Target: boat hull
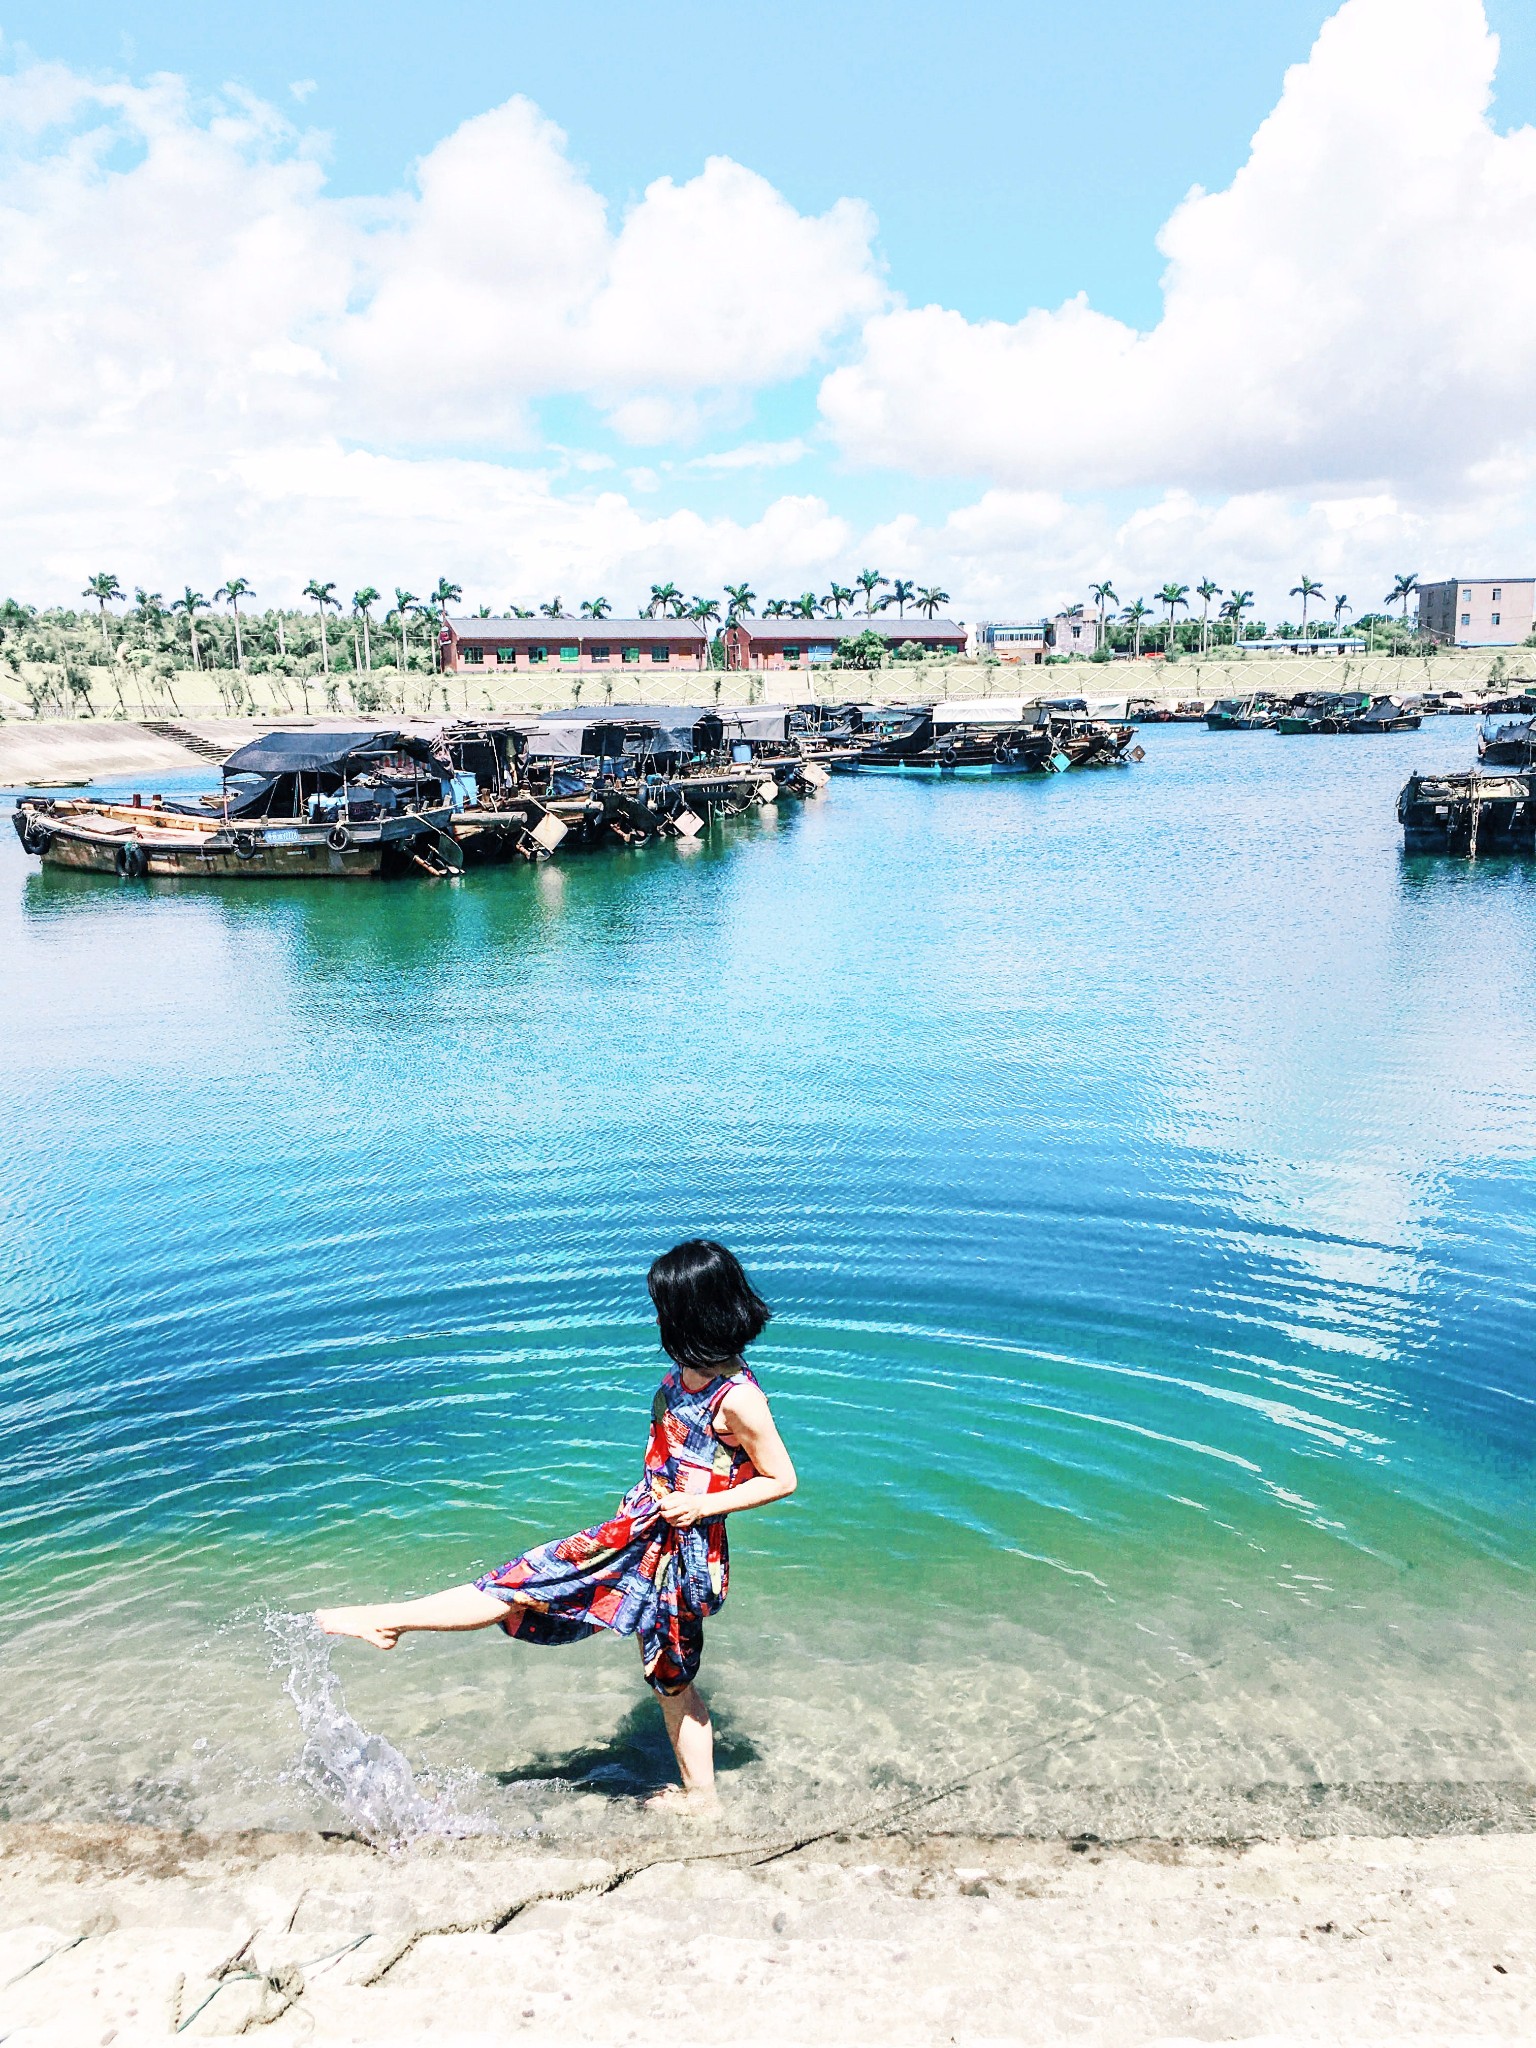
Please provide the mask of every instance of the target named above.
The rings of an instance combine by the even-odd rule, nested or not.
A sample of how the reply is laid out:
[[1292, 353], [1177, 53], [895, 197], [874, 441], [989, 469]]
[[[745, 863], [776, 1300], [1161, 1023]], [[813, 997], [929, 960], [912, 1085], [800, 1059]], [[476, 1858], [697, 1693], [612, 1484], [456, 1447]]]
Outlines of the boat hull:
[[343, 825], [294, 820], [254, 821], [185, 818], [149, 807], [103, 806], [96, 810], [83, 804], [73, 808], [21, 806], [15, 820], [24, 847], [49, 867], [127, 879], [360, 880], [423, 869], [440, 874], [461, 863], [444, 848], [452, 813], [445, 809]]
[[1398, 798], [1397, 815], [1403, 830], [1405, 852], [1412, 854], [1447, 854], [1460, 857], [1536, 852], [1536, 774], [1485, 774], [1475, 771], [1436, 776], [1413, 774]]

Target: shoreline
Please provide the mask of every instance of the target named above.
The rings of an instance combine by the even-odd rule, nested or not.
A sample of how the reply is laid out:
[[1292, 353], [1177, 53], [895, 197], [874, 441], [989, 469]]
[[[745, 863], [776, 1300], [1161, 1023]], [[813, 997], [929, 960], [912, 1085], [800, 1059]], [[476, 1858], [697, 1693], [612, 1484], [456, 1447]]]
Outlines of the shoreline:
[[1168, 2043], [1192, 2039], [1279, 2042], [1517, 2041], [1536, 2032], [1536, 1835], [1510, 1834], [1250, 1843], [1042, 1841], [942, 1835], [836, 1838], [766, 1861], [700, 1827], [670, 1821], [626, 1862], [472, 1839], [393, 1854], [322, 1834], [187, 1835], [145, 1828], [8, 1823], [0, 1831], [0, 2023], [28, 2044], [120, 2043], [259, 2030], [275, 2042], [612, 2042], [666, 2029], [753, 2043]]

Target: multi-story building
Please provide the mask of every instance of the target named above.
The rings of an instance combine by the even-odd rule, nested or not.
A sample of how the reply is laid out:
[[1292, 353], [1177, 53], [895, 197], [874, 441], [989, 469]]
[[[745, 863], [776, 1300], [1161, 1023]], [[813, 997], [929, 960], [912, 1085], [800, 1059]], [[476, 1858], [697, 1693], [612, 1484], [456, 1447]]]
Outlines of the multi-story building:
[[1061, 611], [1053, 617], [1029, 621], [985, 621], [973, 628], [973, 652], [979, 657], [993, 656], [1008, 664], [1039, 665], [1048, 654], [1093, 654], [1099, 645], [1099, 620], [1095, 612], [1079, 607]]
[[911, 643], [930, 655], [962, 654], [966, 647], [965, 625], [950, 620], [891, 619], [886, 613], [871, 615], [856, 614], [846, 619], [737, 617], [725, 631], [727, 663], [730, 668], [805, 668], [833, 662], [839, 642], [872, 630], [883, 640], [889, 652]]
[[1536, 578], [1461, 578], [1418, 586], [1418, 621], [1420, 633], [1443, 644], [1466, 647], [1515, 646], [1525, 642], [1536, 625]]
[[450, 617], [441, 639], [445, 667], [454, 670], [490, 667], [541, 671], [665, 666], [695, 670], [708, 665], [709, 640], [702, 626], [690, 620], [644, 618], [591, 620]]

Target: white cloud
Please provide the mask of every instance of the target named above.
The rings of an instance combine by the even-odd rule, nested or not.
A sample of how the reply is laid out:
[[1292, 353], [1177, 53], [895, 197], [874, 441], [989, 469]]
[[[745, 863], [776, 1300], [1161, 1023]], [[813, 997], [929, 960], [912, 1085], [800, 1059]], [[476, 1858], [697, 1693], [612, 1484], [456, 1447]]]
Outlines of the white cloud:
[[[747, 393], [814, 367], [835, 334], [884, 302], [869, 250], [873, 219], [855, 200], [804, 217], [760, 176], [718, 157], [687, 181], [657, 180], [618, 222], [566, 159], [563, 136], [523, 99], [467, 120], [420, 162], [412, 189], [366, 201], [330, 198], [318, 148], [272, 108], [234, 91], [202, 105], [177, 78], [102, 85], [52, 64], [0, 78], [0, 538], [13, 586], [30, 594], [78, 587], [82, 551], [159, 581], [253, 571], [360, 555], [354, 535], [380, 529], [380, 507], [392, 506], [394, 553], [452, 545], [495, 560], [526, 536], [506, 527], [486, 546], [486, 520], [551, 517], [548, 478], [509, 480], [495, 456], [533, 443], [529, 406], [568, 393], [608, 408], [619, 435], [654, 446], [741, 411]], [[724, 255], [780, 283], [765, 300], [717, 288]], [[311, 492], [318, 479], [337, 528], [314, 536]], [[444, 465], [442, 451], [456, 446], [478, 459]], [[348, 448], [374, 450], [378, 463], [350, 462]], [[439, 495], [447, 476], [456, 498], [450, 514]], [[613, 527], [587, 510], [595, 534]], [[291, 552], [287, 534], [314, 538]]]
[[802, 438], [796, 437], [784, 441], [748, 443], [693, 458], [688, 465], [690, 469], [721, 472], [788, 466], [801, 461], [811, 452], [809, 446]]
[[1536, 130], [1499, 135], [1487, 118], [1497, 51], [1480, 0], [1349, 0], [1321, 30], [1309, 60], [1288, 72], [1278, 105], [1255, 135], [1248, 160], [1224, 192], [1191, 192], [1158, 237], [1167, 262], [1162, 320], [1144, 334], [1093, 310], [1083, 296], [1013, 323], [973, 322], [940, 307], [882, 312], [866, 324], [859, 359], [824, 380], [821, 410], [845, 453], [865, 463], [1065, 489], [1183, 486], [1235, 491], [1456, 488], [1482, 463], [1528, 480], [1536, 434], [1536, 265], [1530, 260], [1536, 209]]

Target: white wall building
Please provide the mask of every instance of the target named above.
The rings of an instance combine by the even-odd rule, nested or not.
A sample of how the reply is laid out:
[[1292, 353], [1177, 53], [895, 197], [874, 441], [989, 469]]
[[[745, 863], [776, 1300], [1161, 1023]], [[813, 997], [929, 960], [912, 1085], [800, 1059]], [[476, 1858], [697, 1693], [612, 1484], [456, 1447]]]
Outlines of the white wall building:
[[1536, 577], [1497, 578], [1460, 578], [1418, 586], [1418, 620], [1420, 633], [1442, 644], [1464, 647], [1499, 647], [1520, 645], [1531, 635], [1536, 621]]

